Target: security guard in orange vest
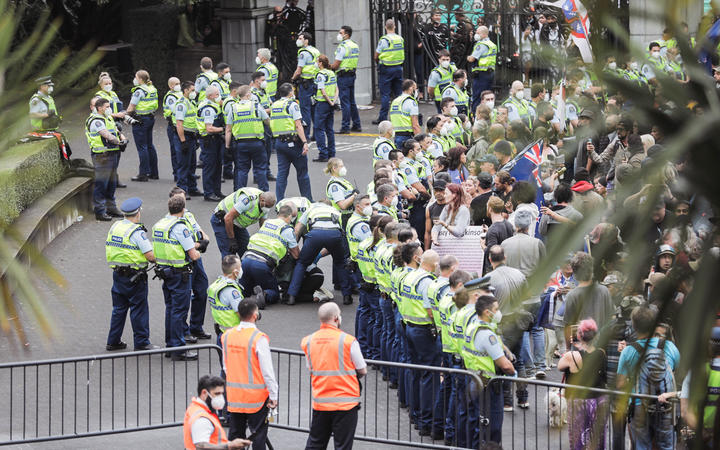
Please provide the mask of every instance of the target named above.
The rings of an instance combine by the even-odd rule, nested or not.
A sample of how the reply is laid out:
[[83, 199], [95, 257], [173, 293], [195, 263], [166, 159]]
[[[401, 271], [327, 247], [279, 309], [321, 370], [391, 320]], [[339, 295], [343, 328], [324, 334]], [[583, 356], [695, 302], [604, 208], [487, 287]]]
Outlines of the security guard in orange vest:
[[252, 444], [252, 442], [244, 439], [235, 439], [229, 442], [220, 421], [214, 411], [222, 409], [225, 403], [224, 399], [225, 381], [219, 376], [205, 375], [198, 380], [198, 397], [193, 397], [184, 417], [183, 429], [184, 449], [195, 450], [199, 446], [204, 449], [242, 449]]
[[320, 306], [318, 313], [321, 324], [320, 329], [302, 340], [301, 346], [306, 356], [306, 364], [311, 373], [312, 395], [312, 406], [313, 410], [309, 436], [305, 449], [326, 449], [330, 436], [334, 435], [334, 449], [339, 450], [351, 449], [357, 421], [360, 399], [360, 379], [367, 374], [366, 364], [357, 341], [354, 337], [340, 330], [342, 320], [339, 306], [333, 301]]
[[256, 300], [247, 298], [238, 304], [238, 313], [241, 321], [238, 326], [230, 329], [223, 334], [221, 340], [223, 355], [223, 364], [227, 382], [227, 409], [230, 414], [230, 439], [245, 438], [246, 427], [254, 435], [253, 450], [262, 450], [266, 449], [268, 408], [273, 409], [278, 405], [278, 385], [275, 379], [270, 350], [268, 336], [257, 329], [256, 322], [261, 317]]

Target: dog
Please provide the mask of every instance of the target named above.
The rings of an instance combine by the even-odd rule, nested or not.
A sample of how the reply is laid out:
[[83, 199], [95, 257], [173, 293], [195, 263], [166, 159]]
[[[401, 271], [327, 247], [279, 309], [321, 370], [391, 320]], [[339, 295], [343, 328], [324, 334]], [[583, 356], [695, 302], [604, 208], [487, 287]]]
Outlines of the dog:
[[567, 422], [567, 402], [565, 398], [558, 388], [549, 388], [546, 398], [546, 402], [549, 418], [549, 426], [552, 428], [562, 428]]

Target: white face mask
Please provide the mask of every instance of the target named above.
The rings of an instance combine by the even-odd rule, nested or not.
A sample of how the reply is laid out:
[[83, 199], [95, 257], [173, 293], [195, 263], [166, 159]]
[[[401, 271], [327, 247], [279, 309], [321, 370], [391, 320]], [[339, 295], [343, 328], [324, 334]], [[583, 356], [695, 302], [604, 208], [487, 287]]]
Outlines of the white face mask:
[[103, 87], [102, 89], [107, 92], [113, 91], [112, 90], [112, 84], [108, 84], [104, 86]]
[[93, 114], [97, 114], [97, 109], [93, 107], [92, 109], [91, 107], [91, 111]]
[[173, 86], [173, 89], [171, 89], [175, 92], [181, 92], [181, 86], [180, 84], [176, 84], [177, 85]]
[[501, 322], [502, 318], [502, 312], [499, 310], [492, 315], [491, 319], [492, 323], [497, 324], [498, 324]]
[[347, 175], [347, 171], [346, 167], [342, 166], [338, 171], [339, 176], [343, 177]]
[[219, 96], [214, 99], [214, 102], [218, 104], [222, 104], [222, 98], [218, 95]]
[[212, 397], [211, 395], [211, 405], [214, 410], [222, 410], [225, 405], [225, 400], [222, 394]]
[[470, 122], [468, 121], [466, 122], [464, 122], [463, 127], [466, 131], [470, 130], [472, 126]]
[[391, 205], [394, 208], [398, 207], [397, 206], [399, 201], [397, 196], [395, 196], [392, 198]]
[[482, 40], [482, 38], [479, 34], [475, 34], [474, 37], [474, 39], [476, 42]]
[[463, 88], [467, 87], [468, 83], [468, 79], [466, 79], [468, 78], [464, 79], [462, 84]]
[[343, 35], [339, 33], [338, 33], [336, 37], [336, 40], [339, 42], [343, 40]]
[[134, 86], [138, 86], [140, 84], [137, 78], [134, 78], [133, 80], [133, 84]]
[[371, 205], [369, 205], [364, 208], [363, 207], [362, 214], [365, 216], [371, 216], [373, 211], [373, 209]]
[[440, 66], [445, 69], [447, 69], [450, 65], [450, 61], [448, 60], [444, 60], [440, 62]]
[[47, 92], [49, 93], [47, 94], [52, 94], [54, 90], [54, 87], [53, 86], [49, 86]]
[[631, 62], [630, 65], [630, 69], [633, 70], [638, 70], [638, 63], [636, 62]]
[[653, 51], [651, 54], [652, 57], [655, 58], [659, 58], [660, 56], [660, 52], [658, 51]]
[[450, 128], [448, 123], [447, 123], [443, 125], [440, 132], [441, 135], [446, 136], [450, 133]]
[[550, 101], [550, 95], [549, 93], [545, 93], [544, 97], [544, 101]]
[[611, 62], [608, 64], [608, 68], [611, 70], [616, 70], [617, 68], [617, 63], [615, 62]]
[[224, 74], [223, 77], [224, 80], [230, 82], [231, 80], [231, 74], [232, 73], [228, 72]]
[[189, 93], [188, 98], [191, 100], [195, 100], [197, 95], [198, 94], [194, 91], [193, 91]]
[[255, 61], [256, 65], [258, 65], [262, 64], [262, 62], [259, 56], [256, 56]]
[[104, 114], [106, 117], [110, 117], [112, 113], [110, 109], [111, 108], [106, 108], [104, 112]]
[[458, 112], [458, 110], [457, 106], [452, 106], [449, 112], [451, 116], [457, 116]]
[[260, 88], [264, 90], [265, 89], [267, 88], [267, 81], [262, 81], [260, 85]]
[[297, 39], [296, 42], [296, 46], [299, 47], [299, 48], [304, 46], [304, 41], [301, 39]]
[[524, 97], [524, 90], [520, 90], [515, 93], [515, 97], [520, 100], [522, 100]]
[[555, 95], [554, 99], [557, 103], [558, 102], [562, 99], [561, 98], [560, 94], [556, 94], [558, 95]]
[[493, 101], [486, 101], [485, 104], [490, 110], [493, 110], [495, 105], [494, 99]]

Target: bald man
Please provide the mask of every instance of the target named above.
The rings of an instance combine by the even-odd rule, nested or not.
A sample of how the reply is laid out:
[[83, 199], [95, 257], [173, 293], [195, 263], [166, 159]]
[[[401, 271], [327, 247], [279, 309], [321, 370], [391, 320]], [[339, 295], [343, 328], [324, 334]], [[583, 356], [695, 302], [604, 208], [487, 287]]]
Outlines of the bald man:
[[489, 39], [489, 29], [485, 26], [479, 26], [474, 36], [475, 43], [472, 54], [467, 57], [467, 61], [471, 64], [472, 90], [472, 100], [471, 111], [475, 111], [481, 100], [481, 93], [487, 90], [492, 90], [494, 79], [494, 73], [497, 61], [497, 45]]
[[[311, 375], [313, 411], [309, 435], [305, 449], [325, 449], [332, 434], [335, 449], [351, 449], [356, 426], [360, 400], [360, 390], [359, 379], [367, 374], [366, 364], [357, 341], [354, 337], [340, 330], [342, 319], [339, 306], [332, 301], [319, 306], [318, 315], [321, 325], [319, 330], [303, 338], [301, 346], [306, 356], [306, 366], [310, 371]], [[335, 373], [332, 375], [320, 375], [320, 373]]]
[[508, 111], [508, 123], [518, 120], [522, 121], [529, 129], [532, 129], [533, 116], [533, 112], [529, 101], [525, 99], [525, 88], [523, 82], [516, 79], [511, 85], [509, 96], [502, 104]]
[[176, 143], [174, 136], [176, 132], [175, 125], [172, 118], [172, 114], [174, 110], [175, 104], [182, 96], [181, 83], [178, 77], [170, 77], [168, 80], [168, 90], [163, 99], [163, 115], [167, 122], [167, 135], [169, 140], [169, 144], [172, 168], [174, 180], [177, 184], [178, 179], [177, 174], [178, 163], [177, 158], [177, 154], [180, 150]]

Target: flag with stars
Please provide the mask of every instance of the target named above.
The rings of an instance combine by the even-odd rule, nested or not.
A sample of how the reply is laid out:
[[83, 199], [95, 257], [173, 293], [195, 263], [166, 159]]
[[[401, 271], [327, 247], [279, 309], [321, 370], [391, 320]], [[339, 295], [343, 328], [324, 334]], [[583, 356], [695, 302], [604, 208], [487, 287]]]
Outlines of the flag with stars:
[[580, 0], [541, 0], [536, 3], [538, 3], [558, 8], [563, 12], [566, 22], [571, 28], [571, 37], [574, 43], [578, 48], [584, 62], [589, 63], [593, 63], [593, 57], [589, 39], [590, 22], [587, 10]]
[[[501, 169], [509, 172], [512, 177], [519, 181], [527, 181], [536, 185], [537, 189], [535, 203], [540, 210], [544, 199], [542, 187], [542, 180], [540, 174], [540, 166], [542, 162], [543, 146], [543, 140], [541, 139], [530, 144], [526, 147], [514, 158], [505, 165]], [[536, 236], [537, 234], [537, 222], [536, 224]], [[538, 216], [538, 223], [541, 215]]]

